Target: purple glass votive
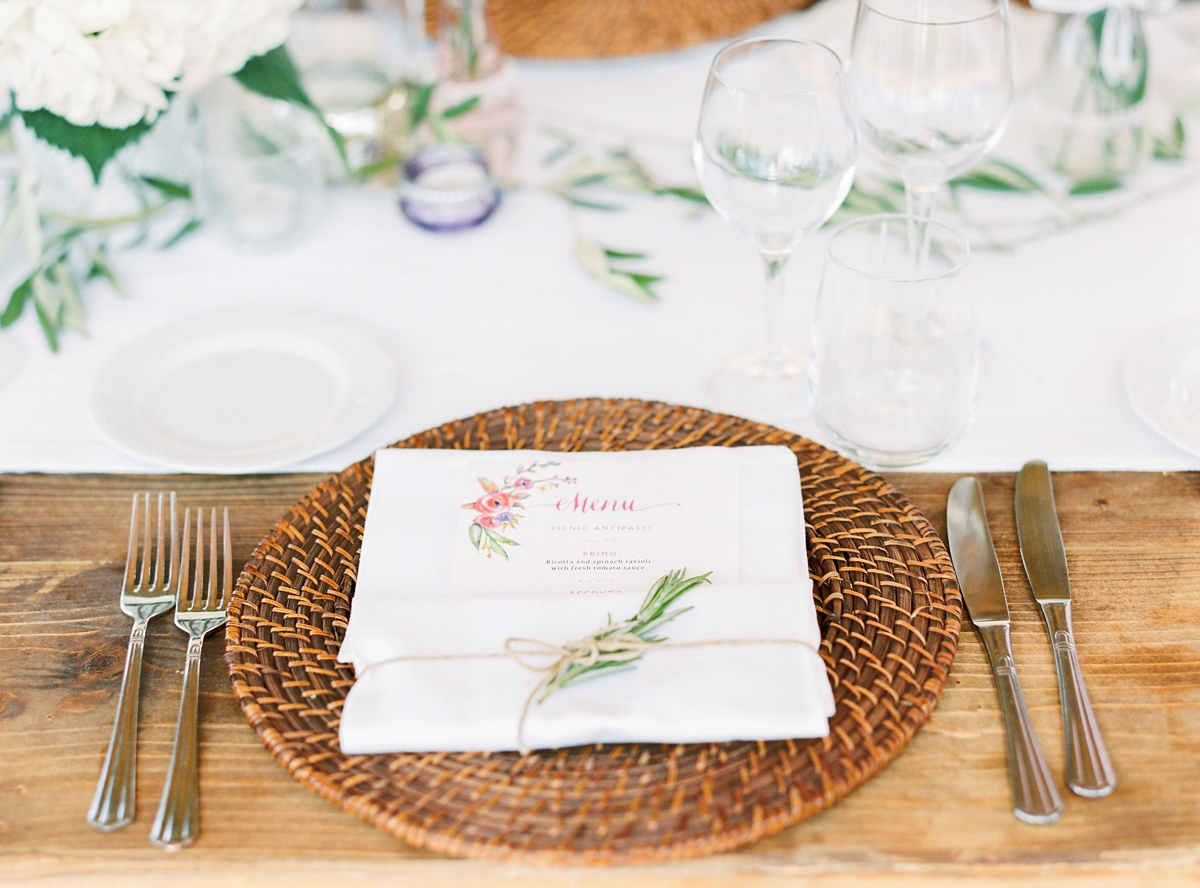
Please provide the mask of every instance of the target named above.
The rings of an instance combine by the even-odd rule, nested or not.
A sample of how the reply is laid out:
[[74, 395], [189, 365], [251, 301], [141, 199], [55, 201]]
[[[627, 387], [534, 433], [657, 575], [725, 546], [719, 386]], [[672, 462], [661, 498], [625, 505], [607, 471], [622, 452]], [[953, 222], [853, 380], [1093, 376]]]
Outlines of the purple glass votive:
[[400, 207], [406, 217], [419, 226], [434, 232], [452, 232], [475, 226], [489, 217], [499, 203], [500, 191], [492, 178], [486, 161], [478, 151], [466, 145], [435, 144], [419, 151], [405, 166], [400, 187]]

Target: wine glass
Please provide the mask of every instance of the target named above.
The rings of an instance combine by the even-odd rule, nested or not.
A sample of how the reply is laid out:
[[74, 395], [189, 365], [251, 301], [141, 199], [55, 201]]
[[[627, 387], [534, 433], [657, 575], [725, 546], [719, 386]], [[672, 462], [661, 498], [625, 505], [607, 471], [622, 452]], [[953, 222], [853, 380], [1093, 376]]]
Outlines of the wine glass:
[[1001, 137], [1011, 109], [1013, 92], [1007, 0], [860, 0], [851, 45], [848, 80], [860, 136], [870, 155], [904, 182], [908, 214], [922, 221], [929, 218], [935, 193], [942, 183], [965, 172], [985, 157]]
[[857, 155], [857, 143], [841, 61], [831, 49], [815, 42], [779, 39], [750, 39], [723, 48], [712, 64], [703, 99], [693, 153], [703, 191], [718, 213], [759, 247], [766, 267], [765, 345], [722, 364], [710, 382], [713, 395], [728, 407], [780, 417], [804, 413], [804, 359], [788, 347], [780, 316], [784, 295], [784, 268], [795, 243], [821, 226], [842, 203], [852, 183]]

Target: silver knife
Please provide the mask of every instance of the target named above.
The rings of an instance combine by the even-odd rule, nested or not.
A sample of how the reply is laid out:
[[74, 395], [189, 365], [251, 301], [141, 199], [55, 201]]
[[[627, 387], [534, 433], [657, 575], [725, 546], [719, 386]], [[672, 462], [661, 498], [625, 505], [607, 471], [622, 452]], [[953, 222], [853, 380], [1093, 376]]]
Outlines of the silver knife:
[[1067, 786], [1080, 796], [1099, 797], [1111, 794], [1116, 784], [1116, 777], [1087, 694], [1074, 641], [1071, 616], [1071, 599], [1065, 551], [1057, 518], [1049, 470], [1045, 462], [1035, 461], [1026, 464], [1017, 475], [1015, 508], [1019, 545], [1026, 573], [1050, 635], [1059, 685], [1064, 737]]
[[1060, 817], [1063, 805], [1032, 726], [1016, 674], [1010, 641], [1010, 619], [1000, 571], [987, 522], [981, 486], [976, 478], [966, 477], [954, 483], [947, 500], [947, 527], [951, 556], [970, 618], [980, 633], [990, 662], [1004, 724], [1009, 777], [1015, 816], [1026, 822], [1036, 824], [1052, 823]]

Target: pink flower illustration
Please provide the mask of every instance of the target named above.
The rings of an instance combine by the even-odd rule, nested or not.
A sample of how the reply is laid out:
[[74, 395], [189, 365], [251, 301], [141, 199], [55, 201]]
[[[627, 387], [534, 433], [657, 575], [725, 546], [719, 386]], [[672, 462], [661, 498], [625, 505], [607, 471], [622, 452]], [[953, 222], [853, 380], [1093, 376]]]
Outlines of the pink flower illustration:
[[492, 513], [511, 509], [516, 498], [511, 494], [500, 492], [493, 492], [484, 495], [475, 502], [474, 507], [477, 511], [485, 513]]
[[513, 474], [503, 476], [499, 483], [486, 477], [476, 478], [485, 493], [475, 501], [463, 504], [462, 509], [475, 511], [468, 529], [468, 541], [478, 552], [491, 558], [495, 553], [505, 560], [509, 559], [508, 548], [520, 545], [518, 541], [507, 536], [520, 521], [518, 509], [525, 509], [527, 500], [538, 492], [556, 488], [562, 483], [574, 483], [574, 479], [561, 478], [556, 475], [539, 478], [532, 477], [538, 469], [546, 469], [560, 464], [554, 461], [537, 461], [524, 466], [517, 466]]

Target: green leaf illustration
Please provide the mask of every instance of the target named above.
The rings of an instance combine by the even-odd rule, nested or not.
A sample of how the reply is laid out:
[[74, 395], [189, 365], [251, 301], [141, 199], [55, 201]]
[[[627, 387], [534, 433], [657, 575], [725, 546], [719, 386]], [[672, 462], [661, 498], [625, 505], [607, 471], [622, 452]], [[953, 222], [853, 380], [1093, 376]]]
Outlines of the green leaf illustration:
[[505, 560], [509, 560], [508, 554], [500, 543], [503, 538], [496, 535], [491, 531], [485, 528], [483, 533], [488, 537], [490, 549], [505, 558]]

